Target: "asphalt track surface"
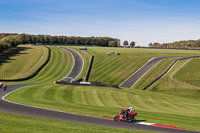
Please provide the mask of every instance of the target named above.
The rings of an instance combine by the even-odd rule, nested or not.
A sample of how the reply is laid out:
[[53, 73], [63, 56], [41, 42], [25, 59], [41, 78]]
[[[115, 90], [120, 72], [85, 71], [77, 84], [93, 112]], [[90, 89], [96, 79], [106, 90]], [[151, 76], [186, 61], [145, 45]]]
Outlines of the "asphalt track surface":
[[[6, 91], [3, 91], [3, 89], [0, 89], [0, 112], [6, 113], [17, 114], [27, 116], [37, 117], [63, 121], [78, 123], [95, 125], [100, 126], [110, 127], [121, 128], [132, 129], [141, 130], [158, 132], [173, 133], [196, 133], [198, 132], [192, 131], [175, 129], [160, 127], [145, 125], [143, 125], [131, 123], [118, 122], [101, 118], [98, 118], [80, 115], [62, 112], [34, 107], [29, 106], [15, 103], [5, 100], [4, 97], [11, 92], [16, 90], [17, 89], [27, 86], [34, 85], [34, 83], [25, 83], [27, 84], [22, 84], [8, 85], [8, 87]], [[74, 69], [72, 69], [71, 73], [73, 73], [73, 70], [76, 70]], [[78, 75], [71, 75], [76, 77]], [[76, 65], [73, 66], [76, 67]], [[75, 73], [78, 74], [80, 73]]]
[[82, 58], [80, 54], [77, 52], [71, 49], [63, 47], [59, 47], [68, 51], [69, 51], [72, 56], [74, 60], [74, 64], [72, 68], [70, 73], [65, 77], [63, 78], [71, 77], [73, 79], [77, 78], [80, 74], [82, 70], [84, 63]]
[[153, 58], [150, 60], [144, 65], [134, 73], [122, 83], [121, 82], [120, 87], [132, 88], [133, 85], [141, 78], [142, 78], [142, 76], [146, 73], [156, 64], [163, 59], [170, 58], [176, 58], [181, 56], [160, 56], [162, 57], [157, 57]]

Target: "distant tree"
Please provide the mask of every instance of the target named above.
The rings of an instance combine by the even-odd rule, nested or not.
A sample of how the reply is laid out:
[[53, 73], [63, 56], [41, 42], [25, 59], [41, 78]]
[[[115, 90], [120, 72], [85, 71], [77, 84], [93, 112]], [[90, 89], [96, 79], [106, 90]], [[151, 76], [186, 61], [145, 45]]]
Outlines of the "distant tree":
[[123, 43], [124, 47], [126, 47], [130, 44], [127, 43], [129, 42], [125, 40]]
[[153, 44], [151, 43], [148, 44], [149, 47], [153, 47]]
[[131, 47], [134, 47], [135, 46], [135, 42], [133, 40], [130, 44]]
[[117, 47], [118, 46], [118, 42], [116, 41], [109, 41], [108, 46], [111, 47]]
[[153, 47], [160, 48], [161, 44], [156, 42], [154, 44], [153, 42]]

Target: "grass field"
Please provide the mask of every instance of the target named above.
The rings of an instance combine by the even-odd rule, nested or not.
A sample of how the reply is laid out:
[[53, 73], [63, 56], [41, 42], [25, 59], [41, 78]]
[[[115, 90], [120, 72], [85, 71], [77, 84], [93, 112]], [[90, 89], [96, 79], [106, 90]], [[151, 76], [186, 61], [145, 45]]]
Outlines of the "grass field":
[[56, 81], [61, 79], [69, 73], [71, 69], [73, 64], [73, 60], [70, 53], [65, 50], [63, 50], [59, 48], [54, 47], [50, 47], [51, 51], [51, 56], [50, 60], [46, 66], [34, 77], [32, 79], [20, 82], [7, 82], [8, 84], [23, 83], [53, 83], [53, 81]]
[[131, 89], [116, 89], [110, 88], [92, 87], [74, 86], [52, 85], [35, 85], [33, 86], [25, 87], [13, 93], [6, 97], [6, 99], [20, 103], [39, 107], [57, 110], [67, 112], [85, 115], [99, 117], [114, 117], [121, 109], [133, 106], [138, 113], [137, 120], [145, 120], [148, 122], [150, 122], [168, 125], [180, 127], [181, 128], [200, 131], [200, 100], [187, 98], [154, 92], [149, 91], [145, 91], [134, 89], [134, 91]]
[[60, 49], [55, 47], [50, 47], [52, 52], [50, 61], [49, 62], [40, 72], [37, 76], [25, 82], [40, 82], [38, 83], [45, 82], [51, 82], [59, 80], [66, 76], [71, 70], [73, 63], [73, 61], [70, 53], [65, 50]]
[[200, 66], [200, 59], [194, 59], [192, 60], [191, 60], [174, 75], [174, 79], [175, 78], [180, 81], [183, 82], [196, 86], [200, 87], [200, 68], [199, 70]]
[[[131, 75], [147, 62], [149, 60], [154, 57], [161, 56], [184, 56], [199, 55], [198, 51], [186, 50], [181, 50], [151, 49], [142, 49], [136, 48], [138, 49], [124, 48], [104, 48], [88, 47], [88, 52], [94, 55], [94, 60], [93, 65], [90, 76], [89, 81], [98, 81], [107, 84], [120, 84]], [[117, 56], [115, 55], [106, 55], [107, 52], [113, 52], [111, 51], [120, 53], [121, 54]]]
[[13, 55], [10, 55], [8, 58], [0, 60], [0, 79], [16, 79], [26, 77], [30, 75], [36, 71], [46, 60], [48, 55], [48, 49], [44, 47], [40, 46], [24, 45], [19, 45], [18, 48], [19, 52]]
[[0, 124], [0, 132], [3, 133], [28, 133], [36, 133], [34, 132], [41, 133], [68, 133], [66, 132], [75, 133], [114, 133], [118, 132], [125, 133], [149, 133], [149, 132], [134, 130], [127, 129], [113, 128], [97, 126], [83, 124], [79, 124], [75, 123], [65, 122], [53, 120], [44, 119], [32, 117], [17, 115], [6, 114], [0, 113], [0, 118], [2, 122]]

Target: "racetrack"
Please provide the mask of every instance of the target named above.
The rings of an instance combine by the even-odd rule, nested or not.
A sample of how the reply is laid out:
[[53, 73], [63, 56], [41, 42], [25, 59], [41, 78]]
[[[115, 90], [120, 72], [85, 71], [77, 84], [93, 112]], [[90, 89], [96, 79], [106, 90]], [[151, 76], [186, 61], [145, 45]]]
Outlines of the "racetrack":
[[[51, 110], [34, 107], [19, 104], [10, 102], [5, 100], [4, 97], [11, 92], [22, 87], [33, 85], [33, 83], [28, 83], [26, 84], [25, 84], [8, 85], [8, 89], [4, 92], [1, 88], [0, 91], [0, 112], [18, 114], [22, 115], [29, 116], [44, 118], [58, 120], [71, 122], [87, 124], [102, 126], [109, 127], [123, 128], [132, 129], [142, 130], [160, 132], [167, 132], [186, 133], [196, 133], [195, 131], [191, 131], [175, 129], [160, 127], [146, 125], [142, 125], [133, 123], [129, 123], [119, 122], [114, 121], [101, 118], [98, 118], [68, 113]], [[82, 65], [81, 68], [79, 63], [75, 63], [74, 63], [72, 70], [68, 76], [71, 76], [75, 78], [79, 75], [82, 69]], [[80, 60], [78, 61], [75, 57], [75, 62], [77, 61], [80, 62]]]
[[61, 48], [66, 50], [69, 51], [72, 56], [74, 60], [74, 64], [72, 68], [70, 73], [66, 76], [62, 79], [64, 79], [70, 77], [73, 79], [76, 79], [80, 74], [83, 68], [84, 63], [82, 58], [80, 54], [77, 52], [73, 50], [68, 48], [60, 47]]
[[154, 66], [160, 61], [163, 59], [170, 58], [176, 58], [181, 56], [160, 56], [162, 57], [157, 57], [153, 58], [150, 60], [144, 65], [134, 73], [122, 83], [121, 82], [120, 87], [132, 88], [133, 85], [145, 74]]
[[130, 123], [118, 122], [110, 120], [99, 118], [92, 117], [74, 114], [67, 113], [63, 112], [56, 111], [34, 107], [18, 104], [14, 103], [4, 100], [4, 96], [17, 89], [23, 87], [30, 85], [34, 85], [32, 84], [18, 84], [14, 85], [8, 85], [8, 90], [4, 91], [1, 88], [0, 93], [0, 112], [18, 114], [28, 116], [38, 117], [43, 118], [58, 120], [71, 122], [87, 124], [102, 126], [109, 127], [123, 128], [132, 129], [142, 130], [160, 132], [165, 132], [188, 133], [198, 133], [194, 131], [181, 130], [177, 129], [166, 128], [153, 126]]

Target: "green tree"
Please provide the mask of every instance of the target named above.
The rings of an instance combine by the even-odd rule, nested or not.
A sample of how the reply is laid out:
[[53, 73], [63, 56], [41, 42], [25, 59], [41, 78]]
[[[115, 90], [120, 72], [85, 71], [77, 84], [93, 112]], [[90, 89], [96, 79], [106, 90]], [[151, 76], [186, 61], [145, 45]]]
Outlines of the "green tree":
[[130, 44], [131, 47], [134, 47], [135, 46], [135, 42], [133, 40]]
[[109, 42], [108, 46], [111, 47], [117, 47], [118, 45], [117, 41], [109, 41]]
[[149, 47], [153, 47], [153, 44], [151, 43], [148, 44]]
[[127, 43], [129, 42], [125, 40], [123, 43], [124, 47], [126, 47], [130, 44]]

